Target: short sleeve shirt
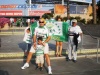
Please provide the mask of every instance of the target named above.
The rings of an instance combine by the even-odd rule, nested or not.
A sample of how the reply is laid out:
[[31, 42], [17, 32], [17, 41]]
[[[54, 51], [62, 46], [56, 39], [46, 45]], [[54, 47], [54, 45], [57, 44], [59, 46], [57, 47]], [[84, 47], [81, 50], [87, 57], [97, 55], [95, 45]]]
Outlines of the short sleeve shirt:
[[47, 28], [45, 26], [41, 28], [40, 27], [36, 27], [34, 32], [34, 36], [35, 34], [37, 38], [39, 37], [43, 37], [43, 41], [45, 41], [46, 40], [49, 35], [50, 37], [50, 35]]
[[81, 29], [78, 25], [74, 27], [70, 27], [69, 30], [70, 33], [74, 33], [78, 34], [79, 32], [79, 34], [83, 32], [82, 31]]
[[36, 56], [44, 54], [44, 46], [42, 45], [37, 45], [36, 50]]

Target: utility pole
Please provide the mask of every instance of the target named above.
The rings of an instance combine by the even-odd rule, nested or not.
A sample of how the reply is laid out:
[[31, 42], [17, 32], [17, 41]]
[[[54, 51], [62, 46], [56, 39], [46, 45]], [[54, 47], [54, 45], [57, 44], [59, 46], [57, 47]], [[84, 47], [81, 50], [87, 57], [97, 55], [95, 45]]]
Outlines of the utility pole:
[[92, 0], [92, 4], [93, 10], [93, 23], [96, 24], [97, 23], [96, 16], [96, 0]]
[[70, 19], [69, 7], [69, 0], [67, 0], [67, 18]]
[[62, 5], [64, 5], [64, 0], [62, 0]]

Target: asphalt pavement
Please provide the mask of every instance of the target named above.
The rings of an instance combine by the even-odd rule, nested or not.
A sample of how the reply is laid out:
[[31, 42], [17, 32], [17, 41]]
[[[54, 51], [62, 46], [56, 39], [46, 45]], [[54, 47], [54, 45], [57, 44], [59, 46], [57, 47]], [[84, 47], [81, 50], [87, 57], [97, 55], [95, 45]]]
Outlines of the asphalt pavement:
[[[90, 58], [78, 58], [78, 61], [75, 63], [71, 61], [66, 61], [66, 59], [51, 59], [51, 63], [52, 69], [53, 74], [51, 75], [100, 75], [100, 63], [97, 63]], [[33, 59], [30, 63], [30, 67], [24, 70], [21, 69], [22, 64], [23, 66], [24, 60], [19, 60], [21, 61], [15, 60], [11, 60], [13, 61], [1, 61], [0, 64], [0, 75], [48, 75], [47, 72], [47, 67], [46, 62], [43, 68], [43, 71], [38, 70], [40, 69], [36, 70], [35, 69], [35, 62]], [[95, 59], [97, 58], [92, 58]]]

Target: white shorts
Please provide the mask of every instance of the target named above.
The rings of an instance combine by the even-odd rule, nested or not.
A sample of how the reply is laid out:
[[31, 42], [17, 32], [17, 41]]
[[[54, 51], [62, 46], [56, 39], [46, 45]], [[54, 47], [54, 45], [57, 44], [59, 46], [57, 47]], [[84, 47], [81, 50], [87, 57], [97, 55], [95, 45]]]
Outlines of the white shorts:
[[44, 62], [44, 55], [38, 55], [40, 56], [36, 56], [36, 64], [40, 63], [43, 64]]
[[[49, 48], [48, 43], [45, 43], [44, 52], [44, 54], [49, 54]], [[30, 51], [30, 52], [35, 53], [35, 48], [34, 50], [33, 46], [32, 44]]]

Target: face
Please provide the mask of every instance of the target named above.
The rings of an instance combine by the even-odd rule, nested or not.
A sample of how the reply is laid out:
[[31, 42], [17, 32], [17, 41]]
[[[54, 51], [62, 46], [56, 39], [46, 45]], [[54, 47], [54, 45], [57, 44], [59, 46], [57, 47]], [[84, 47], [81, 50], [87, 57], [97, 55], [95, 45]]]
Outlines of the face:
[[29, 29], [28, 31], [27, 29], [27, 33], [30, 33]]
[[58, 17], [58, 21], [61, 21], [60, 17], [59, 19]]
[[44, 26], [45, 25], [44, 20], [40, 19], [39, 22], [39, 24], [40, 26]]
[[39, 45], [43, 43], [42, 42], [41, 40], [38, 40], [38, 43]]
[[72, 26], [76, 26], [78, 24], [76, 22], [72, 22]]

